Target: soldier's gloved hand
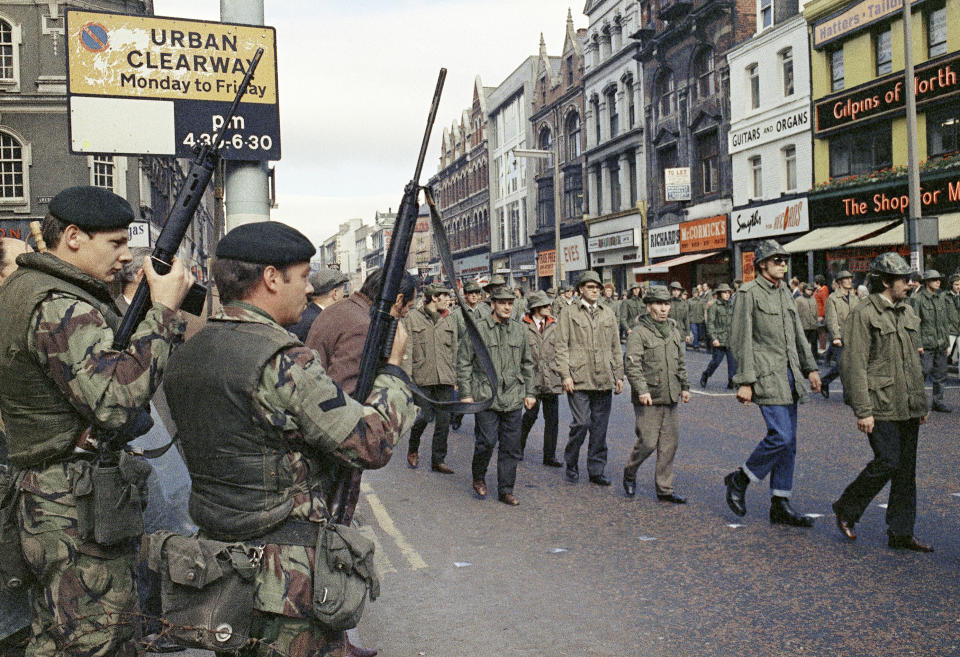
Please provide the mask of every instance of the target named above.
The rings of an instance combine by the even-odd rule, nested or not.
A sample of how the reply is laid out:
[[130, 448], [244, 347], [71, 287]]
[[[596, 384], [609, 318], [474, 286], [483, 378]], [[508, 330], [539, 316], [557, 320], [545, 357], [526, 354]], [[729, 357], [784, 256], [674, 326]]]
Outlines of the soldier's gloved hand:
[[387, 362], [398, 367], [401, 366], [408, 339], [408, 336], [403, 324], [398, 322], [395, 336], [390, 355]]
[[194, 282], [194, 277], [183, 265], [179, 258], [173, 257], [171, 264], [171, 269], [167, 274], [161, 275], [155, 271], [151, 258], [144, 258], [143, 269], [150, 290], [151, 298], [154, 303], [159, 303], [172, 310], [177, 310]]

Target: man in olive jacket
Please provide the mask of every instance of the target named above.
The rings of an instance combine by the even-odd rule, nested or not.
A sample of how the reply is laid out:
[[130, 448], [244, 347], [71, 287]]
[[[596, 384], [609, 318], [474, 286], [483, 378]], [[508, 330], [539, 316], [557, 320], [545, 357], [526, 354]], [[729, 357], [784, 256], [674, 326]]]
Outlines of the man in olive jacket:
[[814, 392], [819, 392], [820, 382], [817, 366], [803, 332], [792, 295], [784, 282], [789, 256], [775, 240], [765, 240], [755, 248], [755, 259], [758, 276], [738, 290], [734, 302], [730, 344], [738, 371], [733, 380], [738, 387], [737, 400], [744, 404], [754, 402], [759, 406], [767, 427], [767, 434], [742, 466], [725, 477], [728, 504], [736, 515], [746, 515], [745, 492], [750, 481], [757, 483], [769, 474], [772, 497], [769, 517], [771, 523], [805, 527], [813, 526], [812, 520], [794, 510], [788, 501], [792, 494], [796, 447], [797, 403], [809, 400], [800, 378], [807, 377]]
[[907, 279], [911, 269], [900, 256], [891, 252], [879, 256], [870, 263], [870, 283], [872, 294], [853, 311], [843, 330], [844, 351], [840, 366], [845, 400], [857, 417], [857, 428], [867, 435], [875, 457], [833, 505], [838, 528], [848, 539], [855, 540], [854, 526], [870, 503], [890, 480], [891, 484], [886, 515], [889, 547], [931, 553], [932, 548], [917, 541], [913, 534], [916, 512], [916, 456], [919, 426], [925, 422], [927, 413], [924, 381], [918, 348], [921, 322], [905, 300], [908, 288]]
[[707, 341], [713, 350], [711, 359], [701, 376], [700, 381], [701, 388], [705, 388], [709, 379], [718, 367], [724, 358], [726, 358], [728, 375], [727, 380], [727, 389], [734, 389], [733, 377], [736, 372], [736, 366], [729, 348], [729, 336], [732, 313], [732, 307], [730, 303], [731, 287], [725, 283], [720, 283], [715, 290], [716, 300], [708, 310], [706, 328]]
[[[411, 380], [433, 399], [440, 401], [451, 401], [456, 383], [456, 358], [458, 347], [458, 330], [456, 321], [449, 311], [450, 290], [438, 283], [424, 288], [424, 305], [408, 313], [404, 321], [409, 338], [404, 359], [404, 368], [410, 375]], [[431, 450], [431, 469], [442, 474], [451, 474], [455, 471], [445, 463], [448, 441], [450, 414], [418, 399], [421, 413], [414, 423], [410, 434], [407, 460], [409, 467], [416, 468], [419, 463], [419, 450], [421, 436], [427, 425], [435, 419]]]
[[958, 352], [960, 352], [960, 345], [957, 340], [960, 339], [960, 273], [954, 273], [949, 280], [949, 289], [944, 295], [947, 303], [948, 313], [951, 319], [950, 324], [950, 340], [948, 362], [958, 363]]
[[673, 484], [673, 464], [679, 436], [678, 425], [678, 402], [688, 403], [690, 396], [685, 361], [685, 343], [674, 321], [668, 318], [671, 301], [669, 292], [663, 286], [653, 286], [644, 298], [648, 312], [638, 322], [626, 345], [625, 364], [626, 374], [631, 386], [631, 397], [636, 417], [635, 431], [637, 439], [623, 474], [623, 486], [627, 496], [634, 497], [636, 490], [636, 473], [640, 466], [653, 452], [657, 451], [655, 483], [658, 500], [678, 504], [686, 503], [686, 499], [675, 494]]
[[940, 293], [941, 275], [935, 270], [926, 270], [922, 276], [923, 288], [914, 293], [909, 302], [913, 309], [920, 319], [920, 342], [918, 349], [921, 356], [924, 377], [930, 376], [932, 384], [932, 410], [939, 412], [949, 413], [952, 409], [943, 402], [944, 386], [947, 374], [947, 359], [949, 352], [949, 318], [946, 298]]
[[828, 333], [829, 346], [824, 359], [827, 363], [831, 363], [828, 370], [822, 378], [821, 393], [825, 398], [829, 398], [829, 384], [839, 376], [839, 363], [842, 357], [843, 349], [842, 329], [851, 312], [859, 303], [859, 298], [853, 289], [853, 277], [849, 271], [841, 270], [836, 277], [838, 288], [828, 297], [826, 305], [825, 323]]
[[579, 457], [580, 449], [589, 431], [588, 472], [590, 482], [602, 486], [610, 486], [610, 481], [604, 474], [607, 456], [606, 434], [612, 402], [611, 391], [620, 394], [623, 388], [623, 364], [617, 319], [610, 310], [598, 303], [600, 295], [600, 278], [593, 270], [587, 270], [578, 280], [579, 302], [568, 307], [559, 318], [560, 332], [557, 343], [557, 360], [563, 389], [567, 394], [572, 417], [568, 442], [565, 449], [566, 479], [572, 483], [579, 480]]
[[690, 335], [690, 302], [682, 298], [684, 290], [683, 285], [676, 281], [670, 284], [669, 291], [671, 297], [671, 305], [669, 313], [669, 317], [674, 320], [677, 325], [686, 342], [691, 342]]
[[629, 297], [623, 300], [620, 306], [619, 317], [621, 336], [629, 336], [636, 322], [646, 311], [645, 305], [643, 304], [640, 285], [635, 283], [631, 287], [629, 293]]
[[499, 443], [497, 464], [498, 500], [513, 507], [520, 504], [513, 493], [516, 476], [517, 464], [522, 457], [520, 443], [521, 409], [532, 409], [536, 402], [533, 367], [524, 327], [511, 318], [515, 297], [509, 288], [499, 287], [491, 293], [492, 313], [480, 321], [477, 328], [488, 350], [498, 378], [498, 389], [493, 391], [470, 341], [460, 342], [457, 366], [457, 378], [462, 401], [468, 403], [478, 399], [495, 398], [490, 408], [475, 414], [475, 449], [472, 463], [473, 489], [481, 499], [487, 496], [485, 476], [494, 447]]
[[556, 459], [556, 448], [558, 433], [558, 396], [562, 389], [560, 377], [556, 361], [557, 321], [550, 315], [551, 299], [542, 291], [535, 291], [528, 298], [528, 310], [523, 319], [535, 372], [536, 404], [523, 412], [521, 431], [521, 454], [525, 449], [528, 434], [537, 419], [541, 403], [543, 408], [544, 428], [543, 464], [552, 467], [559, 467], [563, 464]]

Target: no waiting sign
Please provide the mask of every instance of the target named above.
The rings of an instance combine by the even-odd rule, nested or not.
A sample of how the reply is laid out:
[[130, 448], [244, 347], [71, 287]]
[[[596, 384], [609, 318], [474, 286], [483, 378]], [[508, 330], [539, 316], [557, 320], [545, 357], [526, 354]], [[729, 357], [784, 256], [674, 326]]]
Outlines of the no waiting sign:
[[66, 13], [66, 37], [71, 153], [153, 154], [191, 157], [194, 145], [209, 143], [223, 125], [224, 118], [258, 46], [265, 51], [231, 125], [226, 127], [223, 158], [246, 160], [280, 160], [280, 141], [275, 32], [272, 27], [239, 25], [150, 16], [139, 16], [68, 9]]

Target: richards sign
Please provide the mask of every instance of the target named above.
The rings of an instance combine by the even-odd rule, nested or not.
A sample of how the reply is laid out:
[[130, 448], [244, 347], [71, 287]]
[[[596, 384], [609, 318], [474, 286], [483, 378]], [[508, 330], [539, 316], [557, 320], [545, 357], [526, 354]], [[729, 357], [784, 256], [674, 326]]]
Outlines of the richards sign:
[[809, 205], [806, 196], [796, 199], [747, 208], [735, 209], [731, 216], [731, 236], [732, 242], [777, 236], [809, 231]]
[[[814, 136], [821, 137], [837, 130], [870, 120], [902, 113], [905, 107], [904, 72], [900, 71], [877, 79], [871, 82], [841, 93], [828, 96], [816, 101], [814, 107]], [[932, 102], [956, 96], [960, 89], [958, 74], [960, 70], [960, 54], [953, 54], [942, 58], [921, 64], [916, 67], [913, 84], [916, 94], [917, 107], [920, 108]]]
[[679, 224], [673, 224], [659, 228], [648, 230], [648, 246], [650, 258], [656, 258], [679, 255], [680, 253], [680, 228]]
[[810, 128], [810, 115], [808, 106], [758, 124], [752, 127], [736, 130], [731, 130], [728, 136], [728, 152], [731, 154], [781, 138], [801, 132]]

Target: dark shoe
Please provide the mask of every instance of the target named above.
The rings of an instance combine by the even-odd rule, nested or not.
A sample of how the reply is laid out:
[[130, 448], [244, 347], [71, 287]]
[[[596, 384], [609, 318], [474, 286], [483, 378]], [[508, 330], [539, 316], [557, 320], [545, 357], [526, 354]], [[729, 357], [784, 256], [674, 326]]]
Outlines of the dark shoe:
[[368, 649], [352, 644], [347, 637], [345, 643], [346, 653], [346, 657], [374, 657], [378, 654], [377, 650]]
[[515, 506], [519, 505], [519, 502], [515, 496], [511, 493], [505, 493], [499, 495], [499, 501], [503, 503], [508, 505]]
[[856, 540], [857, 536], [854, 530], [855, 522], [844, 515], [840, 509], [838, 502], [833, 502], [832, 507], [836, 516], [836, 523], [839, 530], [848, 540]]
[[413, 469], [417, 469], [419, 462], [419, 457], [417, 452], [409, 452], [407, 458], [408, 466]]
[[934, 552], [934, 547], [920, 543], [914, 536], [906, 536], [890, 535], [888, 542], [889, 547], [895, 549], [916, 551], [917, 552], [930, 553]]
[[549, 459], [544, 459], [543, 465], [550, 467], [562, 467], [563, 463], [555, 459], [551, 458]]
[[771, 504], [769, 516], [771, 524], [781, 524], [790, 526], [810, 528], [814, 523], [812, 519], [796, 512], [791, 506], [788, 498], [776, 496], [771, 497]]
[[726, 486], [726, 501], [731, 510], [738, 516], [743, 516], [746, 514], [745, 499], [745, 491], [750, 481], [742, 469], [738, 469], [724, 477], [724, 482]]
[[636, 492], [636, 481], [625, 476], [622, 483], [625, 492], [628, 497], [634, 497]]
[[450, 428], [456, 431], [460, 429], [462, 422], [462, 416], [457, 415], [452, 419], [450, 424]]
[[667, 502], [675, 504], [686, 504], [687, 502], [686, 498], [684, 498], [675, 494], [671, 493], [671, 494], [662, 495], [658, 494], [657, 499], [662, 502]]
[[432, 471], [444, 474], [453, 474], [454, 470], [445, 464], [446, 463], [438, 463], [432, 464], [431, 469]]
[[702, 374], [700, 378], [699, 383], [701, 388], [705, 388], [707, 384], [708, 378], [706, 374]]
[[601, 474], [602, 475], [593, 475], [589, 477], [589, 482], [599, 486], [608, 486], [612, 483], [608, 478]]
[[936, 403], [932, 405], [932, 410], [938, 412], [945, 413], [949, 413], [953, 410], [948, 406], [944, 404], [940, 403]]
[[735, 389], [735, 385], [732, 381], [732, 380], [727, 382], [727, 386], [726, 386], [728, 390], [732, 390]]
[[829, 384], [822, 384], [821, 387], [821, 391], [820, 389], [821, 394], [825, 399], [829, 399], [830, 395], [829, 388]]
[[565, 477], [568, 482], [572, 483], [576, 483], [579, 479], [579, 475], [578, 470], [567, 467], [565, 470]]
[[482, 480], [473, 480], [473, 489], [480, 498], [486, 498], [488, 491], [484, 481]]

